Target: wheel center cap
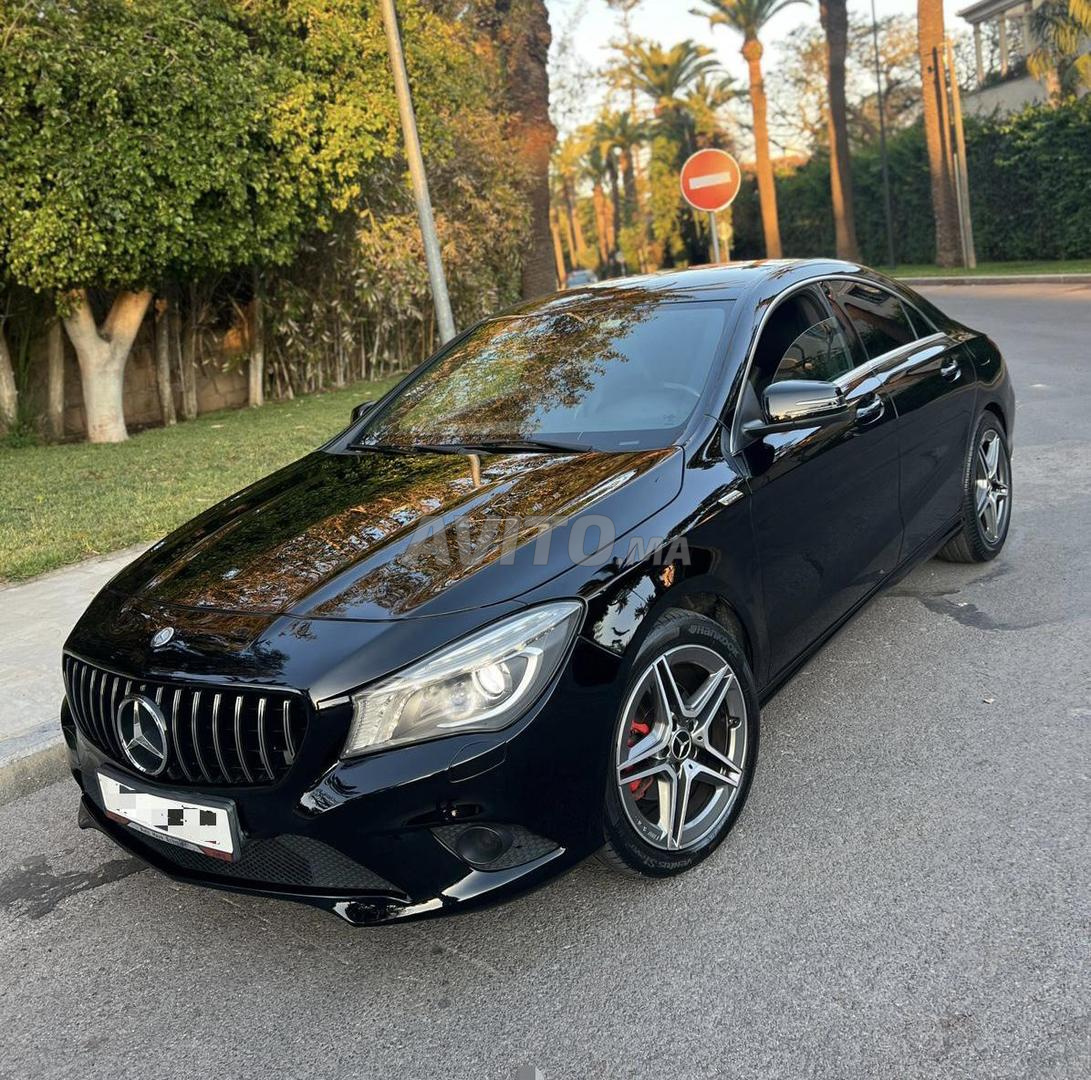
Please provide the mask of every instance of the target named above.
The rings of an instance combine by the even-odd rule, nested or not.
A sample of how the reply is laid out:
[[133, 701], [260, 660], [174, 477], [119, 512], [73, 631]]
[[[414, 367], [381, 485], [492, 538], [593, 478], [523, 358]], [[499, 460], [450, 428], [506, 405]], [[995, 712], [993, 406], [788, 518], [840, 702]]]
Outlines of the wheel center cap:
[[673, 758], [680, 761], [690, 756], [693, 748], [693, 742], [691, 734], [683, 729], [675, 732], [671, 740], [670, 747], [670, 751]]

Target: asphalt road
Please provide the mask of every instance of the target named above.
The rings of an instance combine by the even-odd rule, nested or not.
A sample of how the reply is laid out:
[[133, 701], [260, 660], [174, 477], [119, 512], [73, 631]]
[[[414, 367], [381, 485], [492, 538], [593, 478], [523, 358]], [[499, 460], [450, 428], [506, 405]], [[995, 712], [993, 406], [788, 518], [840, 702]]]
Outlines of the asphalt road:
[[536, 1065], [548, 1079], [596, 1076], [1076, 1077], [1091, 1071], [1088, 1026], [1088, 734], [1091, 700], [1091, 287], [1003, 287], [931, 289], [935, 302], [994, 336], [1010, 359], [1018, 394], [1013, 527], [1004, 555], [985, 568], [928, 563], [856, 618], [767, 708], [758, 778], [742, 821], [717, 856], [685, 878], [651, 885], [619, 878], [592, 862], [508, 907], [427, 923], [358, 931], [309, 909], [178, 886], [125, 858], [101, 836], [76, 831], [74, 785], [58, 783], [0, 809], [0, 1076], [512, 1077], [522, 1065]]

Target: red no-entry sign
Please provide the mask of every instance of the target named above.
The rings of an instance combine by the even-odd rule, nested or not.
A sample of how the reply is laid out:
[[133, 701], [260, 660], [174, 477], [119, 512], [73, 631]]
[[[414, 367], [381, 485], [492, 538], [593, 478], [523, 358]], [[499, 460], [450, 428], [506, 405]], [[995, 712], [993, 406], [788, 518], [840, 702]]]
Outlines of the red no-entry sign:
[[741, 181], [740, 167], [732, 155], [719, 149], [702, 149], [691, 155], [683, 164], [680, 175], [681, 192], [686, 201], [695, 209], [712, 213], [726, 209], [738, 194]]

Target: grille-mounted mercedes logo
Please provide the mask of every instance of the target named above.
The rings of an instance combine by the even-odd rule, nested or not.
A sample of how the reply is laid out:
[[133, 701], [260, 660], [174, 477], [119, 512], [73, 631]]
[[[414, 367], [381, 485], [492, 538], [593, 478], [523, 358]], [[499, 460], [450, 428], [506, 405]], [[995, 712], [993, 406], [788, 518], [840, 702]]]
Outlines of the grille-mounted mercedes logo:
[[145, 774], [153, 776], [159, 775], [166, 767], [168, 759], [168, 737], [165, 717], [157, 703], [140, 693], [124, 697], [118, 707], [115, 717], [115, 729], [121, 748], [132, 765]]

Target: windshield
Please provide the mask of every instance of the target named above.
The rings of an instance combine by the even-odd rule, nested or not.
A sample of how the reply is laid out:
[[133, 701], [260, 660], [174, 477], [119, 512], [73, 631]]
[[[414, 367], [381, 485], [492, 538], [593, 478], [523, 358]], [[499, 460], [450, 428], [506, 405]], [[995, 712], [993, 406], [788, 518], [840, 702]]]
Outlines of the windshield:
[[668, 302], [642, 294], [572, 310], [553, 310], [487, 320], [382, 405], [358, 437], [358, 444], [396, 446], [554, 443], [601, 450], [628, 450], [669, 446], [691, 417], [710, 375], [724, 333], [729, 302]]

